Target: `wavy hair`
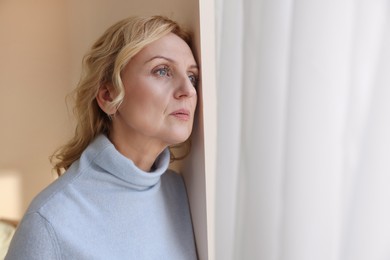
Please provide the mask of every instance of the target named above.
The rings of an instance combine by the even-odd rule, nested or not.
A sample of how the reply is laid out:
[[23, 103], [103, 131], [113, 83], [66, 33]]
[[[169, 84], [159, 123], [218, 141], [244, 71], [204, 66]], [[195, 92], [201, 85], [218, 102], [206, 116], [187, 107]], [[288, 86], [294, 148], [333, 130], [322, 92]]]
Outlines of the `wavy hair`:
[[174, 21], [162, 16], [152, 16], [148, 17], [130, 17], [120, 21], [108, 28], [98, 40], [93, 45], [90, 50], [83, 58], [82, 71], [81, 79], [73, 93], [75, 101], [74, 110], [76, 121], [76, 127], [74, 135], [66, 144], [58, 149], [50, 158], [55, 170], [59, 176], [70, 167], [72, 163], [80, 158], [81, 154], [97, 135], [103, 133], [108, 135], [111, 125], [110, 118], [99, 108], [96, 98], [99, 88], [107, 84], [113, 86], [116, 95], [111, 104], [113, 108], [120, 105], [124, 97], [124, 87], [120, 75], [121, 72], [129, 61], [134, 56], [147, 45], [157, 40], [170, 33], [173, 33], [182, 38], [190, 47], [191, 41], [190, 35]]

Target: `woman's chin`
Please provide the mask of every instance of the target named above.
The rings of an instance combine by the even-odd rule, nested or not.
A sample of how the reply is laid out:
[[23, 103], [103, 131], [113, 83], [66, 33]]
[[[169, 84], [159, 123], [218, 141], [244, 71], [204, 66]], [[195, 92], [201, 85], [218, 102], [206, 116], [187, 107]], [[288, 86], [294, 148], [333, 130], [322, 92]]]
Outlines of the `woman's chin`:
[[170, 144], [169, 146], [175, 145], [179, 145], [179, 144], [183, 143], [189, 139], [190, 135], [190, 134], [187, 133], [187, 134], [178, 135], [174, 136], [171, 137], [175, 137], [170, 140]]

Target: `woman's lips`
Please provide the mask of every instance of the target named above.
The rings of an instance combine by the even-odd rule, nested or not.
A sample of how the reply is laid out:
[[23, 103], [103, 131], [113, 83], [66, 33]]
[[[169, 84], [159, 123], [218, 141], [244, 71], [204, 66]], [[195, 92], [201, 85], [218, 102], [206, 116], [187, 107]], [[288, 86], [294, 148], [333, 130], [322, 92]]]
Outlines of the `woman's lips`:
[[170, 114], [171, 115], [177, 118], [178, 119], [185, 121], [188, 121], [190, 118], [190, 114], [189, 110], [184, 109], [180, 109], [175, 111]]

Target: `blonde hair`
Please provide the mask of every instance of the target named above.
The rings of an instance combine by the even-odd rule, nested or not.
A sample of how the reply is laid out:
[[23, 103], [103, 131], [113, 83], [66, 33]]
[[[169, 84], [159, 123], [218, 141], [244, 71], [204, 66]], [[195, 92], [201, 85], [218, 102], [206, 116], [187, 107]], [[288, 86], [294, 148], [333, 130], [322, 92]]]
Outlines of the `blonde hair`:
[[75, 101], [74, 112], [77, 124], [73, 138], [53, 154], [50, 159], [54, 166], [54, 170], [60, 175], [71, 166], [72, 163], [80, 158], [81, 154], [97, 135], [102, 133], [109, 134], [111, 123], [110, 118], [101, 110], [97, 103], [96, 98], [99, 88], [104, 85], [108, 84], [112, 85], [117, 96], [111, 101], [112, 108], [120, 105], [124, 97], [124, 87], [120, 75], [127, 62], [147, 45], [157, 40], [170, 33], [173, 33], [177, 35], [190, 45], [190, 35], [175, 22], [163, 16], [152, 16], [150, 17], [131, 17], [120, 21], [108, 28], [104, 33], [93, 45], [90, 51], [83, 57], [83, 69], [81, 78], [74, 92]]

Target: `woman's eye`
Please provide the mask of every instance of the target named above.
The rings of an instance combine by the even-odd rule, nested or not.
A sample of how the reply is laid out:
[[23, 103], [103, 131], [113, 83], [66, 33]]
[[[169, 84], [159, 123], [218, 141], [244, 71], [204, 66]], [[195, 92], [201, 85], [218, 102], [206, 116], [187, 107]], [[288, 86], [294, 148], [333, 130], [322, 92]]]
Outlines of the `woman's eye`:
[[156, 69], [154, 72], [155, 75], [156, 73], [156, 75], [161, 77], [170, 76], [170, 71], [169, 67], [164, 66], [164, 67]]
[[196, 87], [198, 83], [198, 78], [194, 75], [189, 75], [188, 77], [193, 86], [195, 86]]

